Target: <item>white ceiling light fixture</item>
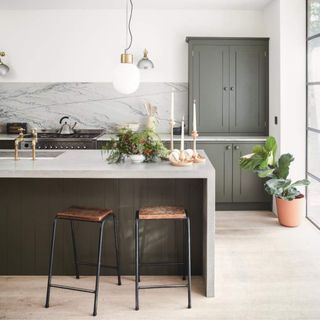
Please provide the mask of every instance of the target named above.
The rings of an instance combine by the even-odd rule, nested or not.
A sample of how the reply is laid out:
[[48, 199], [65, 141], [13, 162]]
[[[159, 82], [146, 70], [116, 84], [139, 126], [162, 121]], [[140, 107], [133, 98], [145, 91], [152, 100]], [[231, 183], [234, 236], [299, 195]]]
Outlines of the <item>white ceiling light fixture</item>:
[[[121, 55], [120, 63], [114, 71], [113, 80], [113, 85], [116, 90], [121, 93], [126, 94], [130, 94], [134, 92], [138, 89], [140, 82], [140, 73], [137, 67], [133, 62], [133, 55], [128, 52], [132, 44], [133, 38], [131, 29], [131, 25], [133, 10], [133, 4], [132, 0], [127, 0], [126, 13], [126, 27], [127, 31], [126, 36], [126, 44], [127, 46], [124, 51]], [[130, 14], [128, 18], [128, 5], [130, 2]], [[129, 45], [128, 42], [128, 33], [130, 37]]]

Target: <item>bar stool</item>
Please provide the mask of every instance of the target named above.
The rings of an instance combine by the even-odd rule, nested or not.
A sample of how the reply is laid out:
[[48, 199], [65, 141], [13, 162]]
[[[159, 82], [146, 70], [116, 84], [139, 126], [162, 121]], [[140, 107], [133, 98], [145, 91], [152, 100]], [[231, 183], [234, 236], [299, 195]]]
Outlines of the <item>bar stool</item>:
[[[45, 307], [49, 308], [50, 292], [51, 287], [84, 292], [94, 294], [94, 301], [93, 316], [96, 316], [97, 312], [97, 304], [99, 288], [100, 267], [117, 269], [118, 285], [121, 285], [121, 281], [119, 259], [119, 252], [117, 228], [117, 220], [112, 210], [110, 209], [98, 209], [86, 208], [72, 207], [58, 213], [54, 219], [51, 243], [51, 250], [49, 264], [49, 268], [47, 290]], [[69, 220], [70, 222], [71, 233], [74, 256], [74, 261], [76, 278], [79, 279], [79, 266], [81, 265], [96, 266], [96, 275], [95, 288], [94, 290], [55, 284], [52, 283], [52, 275], [54, 252], [56, 232], [57, 222], [59, 220]], [[96, 223], [100, 225], [98, 247], [98, 254], [96, 263], [79, 262], [78, 260], [75, 239], [75, 235], [73, 225], [73, 221]], [[116, 266], [101, 265], [101, 258], [103, 238], [103, 233], [105, 221], [108, 217], [112, 217], [113, 221], [114, 240], [116, 255]]]
[[[136, 212], [135, 227], [135, 299], [135, 309], [139, 311], [139, 289], [175, 288], [180, 287], [184, 287], [188, 288], [188, 308], [191, 308], [191, 247], [190, 224], [190, 219], [185, 209], [177, 207], [167, 206], [159, 206], [155, 207], [148, 207], [140, 209]], [[184, 261], [182, 262], [142, 263], [140, 253], [140, 241], [139, 230], [140, 220], [148, 221], [149, 220], [181, 220], [184, 225], [184, 251]], [[142, 286], [139, 284], [140, 280], [140, 268], [145, 265], [159, 266], [172, 265], [184, 265], [184, 270], [183, 279], [185, 279], [186, 268], [188, 276], [187, 284], [161, 285], [156, 285]], [[185, 236], [185, 228], [187, 235], [187, 240]], [[185, 251], [187, 251], [187, 258], [185, 252]]]

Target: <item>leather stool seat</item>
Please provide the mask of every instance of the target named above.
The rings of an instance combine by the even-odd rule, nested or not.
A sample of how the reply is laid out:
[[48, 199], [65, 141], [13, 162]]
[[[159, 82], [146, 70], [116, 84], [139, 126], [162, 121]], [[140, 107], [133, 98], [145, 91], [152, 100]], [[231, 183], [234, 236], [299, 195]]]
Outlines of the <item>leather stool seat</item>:
[[139, 211], [139, 219], [144, 220], [151, 220], [172, 219], [186, 219], [187, 216], [184, 208], [171, 206], [156, 206], [152, 207], [148, 207], [142, 208]]
[[112, 214], [113, 211], [110, 209], [87, 208], [76, 207], [71, 207], [58, 213], [57, 212], [56, 218], [61, 219], [76, 220], [81, 221], [96, 222], [100, 222], [104, 220], [108, 215]]

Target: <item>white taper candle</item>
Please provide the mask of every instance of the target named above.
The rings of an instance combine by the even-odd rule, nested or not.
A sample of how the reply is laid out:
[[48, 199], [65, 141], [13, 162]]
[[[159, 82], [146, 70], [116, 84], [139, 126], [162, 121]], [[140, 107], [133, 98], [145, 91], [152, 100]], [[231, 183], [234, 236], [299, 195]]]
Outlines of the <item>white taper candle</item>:
[[184, 116], [182, 117], [181, 126], [181, 145], [180, 150], [183, 151], [184, 151]]
[[196, 120], [196, 100], [193, 100], [193, 131], [195, 132], [197, 131], [196, 124], [197, 123]]

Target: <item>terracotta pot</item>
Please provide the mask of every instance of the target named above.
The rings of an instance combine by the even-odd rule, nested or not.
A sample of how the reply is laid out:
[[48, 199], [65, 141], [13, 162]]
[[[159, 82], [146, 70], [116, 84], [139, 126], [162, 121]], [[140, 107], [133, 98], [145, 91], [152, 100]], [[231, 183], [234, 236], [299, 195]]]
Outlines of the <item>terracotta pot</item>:
[[304, 208], [304, 197], [305, 196], [301, 195], [295, 199], [291, 201], [284, 200], [279, 198], [276, 198], [277, 209], [278, 219], [280, 224], [287, 227], [296, 227], [301, 223], [303, 210]]

